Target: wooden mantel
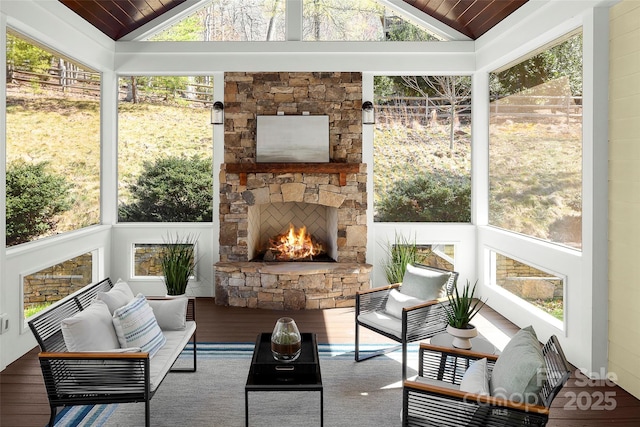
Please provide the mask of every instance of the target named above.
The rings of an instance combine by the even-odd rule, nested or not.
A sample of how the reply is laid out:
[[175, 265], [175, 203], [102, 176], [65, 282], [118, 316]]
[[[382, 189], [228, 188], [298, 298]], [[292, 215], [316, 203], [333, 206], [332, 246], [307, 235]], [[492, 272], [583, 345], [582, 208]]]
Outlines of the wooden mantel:
[[360, 165], [356, 163], [229, 163], [225, 165], [226, 173], [238, 173], [240, 178], [240, 185], [247, 185], [247, 173], [299, 173], [330, 174], [335, 173], [340, 175], [340, 186], [346, 185], [346, 175], [349, 173], [358, 173], [360, 169]]

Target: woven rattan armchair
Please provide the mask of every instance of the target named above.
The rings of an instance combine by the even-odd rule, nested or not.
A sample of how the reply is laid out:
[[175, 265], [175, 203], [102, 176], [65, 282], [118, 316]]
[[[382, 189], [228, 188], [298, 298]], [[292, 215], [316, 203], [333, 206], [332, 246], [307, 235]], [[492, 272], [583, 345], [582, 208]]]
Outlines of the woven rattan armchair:
[[[402, 283], [361, 291], [356, 294], [355, 339], [355, 360], [359, 362], [402, 348], [402, 379], [407, 379], [407, 344], [426, 339], [445, 331], [447, 323], [444, 307], [449, 302], [446, 297], [435, 300], [430, 300], [414, 306], [404, 307], [401, 314], [401, 318], [390, 316], [384, 311], [392, 289], [401, 289]], [[360, 334], [359, 327], [364, 327], [399, 343], [399, 345], [361, 354], [360, 349]], [[458, 273], [427, 266], [420, 265], [416, 267], [434, 272], [448, 275], [444, 288], [447, 295], [451, 294], [457, 282]]]
[[464, 392], [457, 389], [466, 370], [472, 362], [483, 358], [487, 358], [487, 369], [490, 375], [499, 356], [446, 347], [440, 347], [422, 343], [419, 350], [419, 374], [415, 381], [403, 381], [403, 399], [402, 426], [429, 426], [448, 427], [471, 426], [481, 427], [534, 426], [546, 426], [549, 416], [549, 409], [553, 400], [568, 379], [571, 371], [567, 361], [556, 337], [552, 336], [542, 349], [542, 352], [546, 366], [546, 377], [538, 396], [538, 404], [516, 402], [502, 398]]

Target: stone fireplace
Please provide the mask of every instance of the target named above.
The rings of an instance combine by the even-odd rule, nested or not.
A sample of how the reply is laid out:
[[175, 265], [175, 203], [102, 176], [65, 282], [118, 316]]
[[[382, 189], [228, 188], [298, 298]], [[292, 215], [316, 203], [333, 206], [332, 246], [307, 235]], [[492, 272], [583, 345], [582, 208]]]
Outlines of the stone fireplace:
[[[220, 261], [216, 265], [216, 304], [275, 309], [298, 309], [329, 308], [353, 305], [356, 290], [369, 289], [371, 265], [366, 264], [367, 224], [366, 165], [362, 163], [361, 73], [225, 73], [225, 163], [221, 166], [220, 211]], [[279, 114], [320, 114], [329, 115], [330, 163], [256, 163], [256, 116]], [[283, 232], [290, 225], [307, 227], [308, 231], [326, 244], [327, 253], [336, 262], [252, 262], [270, 237]]]

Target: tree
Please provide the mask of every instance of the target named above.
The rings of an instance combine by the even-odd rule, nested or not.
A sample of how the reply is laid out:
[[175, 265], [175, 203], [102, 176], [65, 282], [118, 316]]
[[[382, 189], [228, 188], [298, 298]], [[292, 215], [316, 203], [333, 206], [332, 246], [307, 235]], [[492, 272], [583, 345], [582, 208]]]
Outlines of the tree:
[[121, 221], [130, 222], [207, 222], [212, 220], [212, 158], [170, 156], [151, 162], [144, 162], [144, 170], [135, 183], [130, 186], [133, 202], [121, 205], [119, 215]]
[[492, 98], [499, 98], [518, 93], [525, 90], [562, 77], [568, 77], [572, 96], [582, 96], [582, 34], [577, 34], [566, 40], [501, 72], [490, 74], [490, 86]]
[[6, 43], [7, 49], [6, 53], [7, 75], [7, 79], [10, 80], [13, 70], [17, 68], [38, 73], [45, 73], [50, 69], [52, 60], [55, 59], [53, 55], [38, 47], [32, 43], [19, 37], [8, 34]]
[[445, 98], [450, 112], [450, 126], [449, 130], [450, 144], [450, 150], [453, 150], [455, 138], [455, 131], [459, 123], [458, 114], [470, 110], [471, 84], [471, 79], [467, 76], [452, 76], [447, 75], [443, 76], [401, 76], [406, 85], [420, 94], [427, 99], [427, 106], [429, 95], [424, 85], [433, 91], [437, 97]]
[[72, 205], [72, 201], [68, 191], [73, 187], [64, 176], [58, 175], [49, 171], [47, 162], [33, 163], [27, 163], [23, 161], [14, 161], [9, 164], [6, 174], [6, 213], [7, 217], [6, 244], [10, 246], [31, 241], [35, 238], [54, 231], [58, 222], [56, 216], [70, 209]]

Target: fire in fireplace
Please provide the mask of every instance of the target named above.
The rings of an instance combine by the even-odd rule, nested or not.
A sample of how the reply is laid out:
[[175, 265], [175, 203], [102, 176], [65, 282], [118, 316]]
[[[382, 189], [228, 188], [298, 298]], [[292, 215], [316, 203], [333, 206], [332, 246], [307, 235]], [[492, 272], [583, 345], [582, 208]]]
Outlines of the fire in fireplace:
[[298, 230], [290, 223], [288, 231], [278, 235], [269, 239], [266, 250], [262, 253], [260, 257], [262, 261], [333, 261], [327, 254], [324, 245], [324, 244], [308, 233], [304, 225]]

